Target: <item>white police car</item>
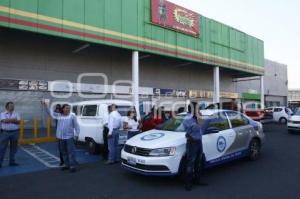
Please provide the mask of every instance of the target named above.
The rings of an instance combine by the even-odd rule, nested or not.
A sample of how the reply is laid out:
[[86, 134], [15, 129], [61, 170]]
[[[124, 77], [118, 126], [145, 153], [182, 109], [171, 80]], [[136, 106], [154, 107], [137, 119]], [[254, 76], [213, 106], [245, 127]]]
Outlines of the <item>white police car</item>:
[[[264, 135], [261, 123], [257, 122], [242, 114], [237, 112], [225, 110], [205, 110], [201, 111], [203, 119], [202, 130], [203, 128], [203, 160], [199, 160], [203, 168], [207, 168], [213, 166], [222, 164], [229, 161], [248, 156], [251, 160], [255, 160], [259, 157], [262, 144], [264, 139]], [[181, 174], [184, 167], [186, 138], [183, 126], [183, 121], [186, 114], [181, 114], [169, 120], [155, 129], [140, 134], [128, 140], [125, 145], [121, 153], [123, 167], [131, 171], [146, 175], [156, 175], [160, 176], [167, 175], [174, 175]]]

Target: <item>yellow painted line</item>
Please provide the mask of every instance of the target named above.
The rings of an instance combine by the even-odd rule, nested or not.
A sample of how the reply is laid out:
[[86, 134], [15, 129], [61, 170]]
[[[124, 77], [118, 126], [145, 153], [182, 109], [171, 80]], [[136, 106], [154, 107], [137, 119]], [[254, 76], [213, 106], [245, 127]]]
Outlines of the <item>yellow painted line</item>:
[[208, 57], [211, 59], [216, 59], [241, 65], [251, 67], [258, 67], [261, 69], [257, 71], [265, 71], [259, 66], [242, 62], [217, 56], [199, 51], [183, 47], [165, 43], [141, 37], [135, 36], [106, 29], [100, 28], [93, 26], [87, 25], [72, 21], [55, 18], [30, 12], [15, 9], [6, 7], [4, 6], [0, 6], [0, 11], [11, 14], [43, 21], [64, 25], [79, 29], [92, 31], [96, 32], [115, 36], [119, 37], [133, 40], [147, 43], [169, 48], [171, 49], [184, 51], [186, 52], [193, 53], [199, 55]]

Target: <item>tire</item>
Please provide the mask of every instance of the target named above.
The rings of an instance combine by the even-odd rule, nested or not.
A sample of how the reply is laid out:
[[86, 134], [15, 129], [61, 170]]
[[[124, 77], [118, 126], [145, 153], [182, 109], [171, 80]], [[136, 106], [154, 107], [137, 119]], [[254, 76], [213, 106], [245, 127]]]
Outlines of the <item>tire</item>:
[[97, 148], [98, 148], [97, 144], [96, 143], [93, 139], [87, 139], [87, 143], [88, 151], [90, 154], [96, 154], [98, 150]]
[[287, 119], [283, 117], [282, 116], [279, 120], [280, 123], [283, 124], [287, 124]]
[[250, 150], [249, 159], [250, 161], [254, 161], [258, 159], [259, 159], [261, 151], [261, 146], [260, 141], [256, 138], [252, 140], [249, 145], [249, 152]]

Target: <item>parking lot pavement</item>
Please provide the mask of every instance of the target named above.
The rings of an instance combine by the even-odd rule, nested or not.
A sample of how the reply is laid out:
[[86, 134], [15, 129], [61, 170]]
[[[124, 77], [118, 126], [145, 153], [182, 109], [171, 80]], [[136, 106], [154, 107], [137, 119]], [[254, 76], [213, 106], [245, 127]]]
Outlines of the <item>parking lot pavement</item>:
[[292, 135], [288, 134], [284, 126], [276, 124], [269, 124], [264, 126], [266, 134], [266, 141], [261, 158], [255, 162], [250, 162], [244, 159], [233, 162], [223, 166], [207, 170], [203, 177], [203, 181], [208, 183], [208, 187], [195, 187], [192, 192], [186, 192], [183, 188], [182, 182], [176, 178], [154, 177], [146, 177], [130, 173], [120, 168], [121, 165], [105, 166], [102, 161], [81, 165], [78, 173], [72, 174], [55, 169], [32, 173], [5, 177], [0, 177], [0, 193], [1, 199], [12, 198], [30, 198], [33, 196], [36, 198], [70, 198], [74, 199], [78, 198], [82, 199], [111, 198], [125, 199], [140, 198], [160, 198], [165, 199], [170, 198], [174, 199], [179, 198], [232, 199], [298, 199], [300, 195], [300, 188], [299, 184], [300, 174], [300, 160], [299, 151], [300, 135]]
[[[28, 145], [24, 145], [20, 146], [17, 154], [16, 155], [16, 161], [21, 165], [17, 167], [8, 167], [8, 152], [3, 164], [3, 168], [0, 169], [0, 176], [12, 176], [12, 175], [28, 173], [46, 170], [57, 168], [59, 164], [59, 160], [57, 147], [57, 143], [43, 143], [45, 144]], [[77, 161], [81, 164], [96, 162], [102, 159], [99, 155], [89, 155], [84, 146], [77, 146], [76, 152], [77, 156]]]

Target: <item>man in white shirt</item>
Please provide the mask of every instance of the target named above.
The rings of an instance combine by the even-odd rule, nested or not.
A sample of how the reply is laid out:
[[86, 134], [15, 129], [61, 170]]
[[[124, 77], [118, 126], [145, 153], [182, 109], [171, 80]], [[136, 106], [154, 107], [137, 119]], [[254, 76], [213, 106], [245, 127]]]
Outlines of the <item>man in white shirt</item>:
[[112, 112], [109, 114], [108, 123], [108, 130], [109, 128], [108, 137], [108, 148], [109, 152], [108, 161], [104, 164], [112, 164], [118, 162], [120, 158], [120, 152], [118, 148], [119, 138], [119, 130], [121, 127], [122, 123], [122, 119], [120, 114], [117, 109], [117, 106], [114, 104], [112, 104], [111, 107]]
[[2, 113], [1, 113], [0, 117], [1, 127], [0, 146], [0, 167], [1, 169], [2, 165], [7, 147], [8, 147], [8, 143], [10, 143], [9, 166], [18, 166], [18, 165], [15, 161], [15, 155], [17, 151], [18, 147], [19, 132], [20, 116], [19, 114], [14, 111], [14, 103], [12, 102], [8, 102], [5, 107], [6, 111]]

